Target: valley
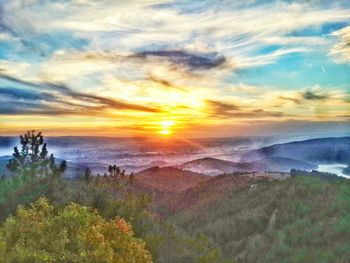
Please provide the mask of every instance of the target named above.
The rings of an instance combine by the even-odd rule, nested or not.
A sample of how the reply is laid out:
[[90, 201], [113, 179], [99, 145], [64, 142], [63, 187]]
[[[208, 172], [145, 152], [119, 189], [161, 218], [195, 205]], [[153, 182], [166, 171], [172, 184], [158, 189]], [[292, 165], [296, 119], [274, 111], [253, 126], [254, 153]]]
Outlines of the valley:
[[[132, 172], [136, 173], [152, 167], [173, 167], [179, 169], [212, 176], [228, 173], [243, 172], [275, 172], [288, 173], [291, 169], [308, 171], [320, 169], [320, 171], [335, 173], [340, 176], [344, 176], [340, 168], [348, 165], [350, 161], [350, 137], [344, 137], [322, 138], [268, 145], [260, 148], [253, 148], [270, 141], [263, 138], [232, 139], [218, 140], [214, 139], [198, 140], [196, 147], [176, 141], [152, 148], [151, 143], [146, 141], [142, 145], [142, 140], [99, 138], [93, 140], [80, 138], [71, 143], [73, 138], [49, 138], [49, 142], [52, 142], [54, 151], [57, 153], [58, 161], [63, 159], [68, 161], [68, 168], [66, 172], [66, 177], [71, 178], [78, 176], [88, 167], [94, 174], [104, 174], [109, 164], [116, 164], [128, 173]], [[1, 151], [11, 152], [11, 147], [17, 141], [11, 137], [0, 137]], [[6, 163], [11, 156], [1, 156], [0, 161], [0, 173], [6, 173]], [[137, 143], [144, 146], [136, 146]]]
[[[78, 150], [78, 156], [72, 155], [67, 162], [62, 181], [50, 182], [49, 178], [27, 178], [23, 181], [15, 182], [16, 176], [5, 167], [12, 157], [8, 155], [0, 157], [0, 170], [3, 175], [3, 182], [14, 178], [13, 187], [19, 184], [17, 190], [12, 193], [4, 192], [3, 196], [13, 200], [21, 197], [31, 201], [33, 197], [44, 194], [59, 203], [64, 203], [70, 200], [95, 207], [106, 219], [117, 212], [132, 222], [138, 235], [144, 239], [157, 262], [163, 263], [174, 262], [198, 262], [199, 258], [207, 258], [205, 262], [218, 263], [292, 262], [315, 262], [321, 253], [326, 262], [331, 262], [333, 258], [337, 258], [337, 262], [347, 262], [348, 249], [344, 246], [339, 248], [329, 237], [345, 245], [348, 239], [350, 183], [341, 172], [347, 165], [349, 157], [349, 137], [300, 141], [273, 145], [256, 149], [238, 148], [223, 144], [220, 146], [231, 149], [223, 156], [201, 156], [213, 151], [213, 142], [206, 142], [207, 150], [200, 150], [175, 148], [152, 151], [147, 147], [144, 152], [132, 153], [132, 148], [124, 146], [123, 154], [111, 148], [101, 153], [106, 159], [120, 157], [126, 171], [119, 179], [113, 177], [111, 168], [99, 157], [89, 158], [97, 153], [94, 144], [89, 139], [88, 144], [74, 144], [75, 148], [87, 149], [86, 153]], [[20, 200], [1, 204], [9, 215]], [[62, 155], [54, 159], [57, 165], [63, 161]], [[142, 164], [138, 158], [151, 160], [148, 164]], [[96, 139], [103, 143], [111, 144], [108, 139]], [[86, 157], [83, 161], [76, 161], [82, 154]], [[168, 159], [158, 158], [165, 152]], [[70, 146], [60, 140], [60, 145], [66, 147]], [[131, 158], [130, 163], [125, 163], [126, 158]], [[304, 244], [308, 246], [308, 250], [303, 249]], [[66, 152], [73, 153], [69, 147]], [[327, 239], [322, 233], [327, 232]]]

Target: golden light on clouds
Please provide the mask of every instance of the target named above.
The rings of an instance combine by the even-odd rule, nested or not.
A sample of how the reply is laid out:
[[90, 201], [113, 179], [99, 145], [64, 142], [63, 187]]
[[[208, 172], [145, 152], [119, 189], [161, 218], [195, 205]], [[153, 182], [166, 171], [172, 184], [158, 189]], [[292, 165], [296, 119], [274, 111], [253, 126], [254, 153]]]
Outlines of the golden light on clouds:
[[[188, 0], [180, 4], [175, 1], [159, 6], [157, 1], [147, 1], [143, 4], [138, 1], [118, 1], [100, 0], [90, 4], [86, 1], [60, 1], [59, 7], [51, 1], [32, 1], [27, 5], [23, 5], [21, 0], [0, 1], [0, 8], [5, 31], [0, 33], [0, 41], [5, 44], [0, 46], [0, 134], [17, 134], [28, 129], [39, 129], [47, 133], [58, 135], [85, 134], [129, 137], [138, 136], [178, 137], [225, 136], [244, 133], [242, 127], [249, 127], [263, 123], [267, 126], [284, 121], [292, 127], [296, 121], [349, 123], [350, 100], [349, 87], [349, 31], [350, 7], [345, 0], [326, 5], [318, 1], [253, 1], [252, 5], [242, 5], [240, 1], [230, 1], [223, 9], [220, 1], [203, 1], [198, 7], [199, 12], [193, 12], [197, 5]], [[251, 128], [253, 133], [261, 134], [259, 128]]]

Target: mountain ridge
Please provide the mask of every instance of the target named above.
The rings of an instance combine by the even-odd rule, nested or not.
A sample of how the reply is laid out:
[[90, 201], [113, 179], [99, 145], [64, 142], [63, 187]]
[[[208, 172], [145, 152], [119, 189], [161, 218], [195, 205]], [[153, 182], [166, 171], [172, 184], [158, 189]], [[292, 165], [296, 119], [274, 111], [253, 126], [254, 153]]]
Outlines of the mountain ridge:
[[317, 165], [311, 163], [284, 157], [273, 157], [262, 159], [256, 161], [250, 162], [233, 162], [225, 160], [210, 157], [201, 158], [192, 160], [176, 166], [177, 167], [185, 170], [202, 173], [213, 176], [221, 174], [229, 173], [242, 172], [265, 172], [269, 171], [280, 172], [290, 172], [291, 169], [308, 170], [317, 169]]
[[311, 139], [302, 141], [297, 141], [280, 144], [276, 144], [258, 149], [249, 151], [242, 155], [242, 161], [251, 161], [259, 159], [277, 156], [289, 158], [303, 161], [321, 164], [322, 163], [341, 163], [346, 164], [350, 162], [350, 135], [345, 137], [335, 137]]

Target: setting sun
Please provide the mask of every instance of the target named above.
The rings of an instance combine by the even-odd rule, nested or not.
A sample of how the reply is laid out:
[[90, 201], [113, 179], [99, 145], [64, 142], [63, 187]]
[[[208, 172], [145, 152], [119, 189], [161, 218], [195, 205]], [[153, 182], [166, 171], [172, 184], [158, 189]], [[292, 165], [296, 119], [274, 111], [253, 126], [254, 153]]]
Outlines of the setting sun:
[[166, 129], [165, 129], [158, 132], [162, 135], [169, 135], [170, 134], [170, 130]]
[[173, 121], [169, 120], [165, 120], [160, 122], [161, 130], [158, 132], [162, 135], [167, 135], [171, 134], [171, 130], [170, 128], [176, 123]]

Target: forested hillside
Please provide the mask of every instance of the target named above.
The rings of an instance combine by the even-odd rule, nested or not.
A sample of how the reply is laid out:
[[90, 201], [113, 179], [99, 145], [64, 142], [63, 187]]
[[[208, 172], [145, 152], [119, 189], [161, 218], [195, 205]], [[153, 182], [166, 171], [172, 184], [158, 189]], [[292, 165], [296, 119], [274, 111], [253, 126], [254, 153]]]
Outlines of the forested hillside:
[[[169, 217], [169, 221], [191, 234], [202, 233], [208, 236], [221, 251], [225, 259], [239, 262], [347, 262], [350, 255], [349, 241], [350, 237], [350, 184], [346, 179], [334, 180], [324, 180], [311, 176], [299, 176], [280, 181], [271, 181], [261, 180], [244, 184], [238, 187], [232, 186], [220, 198], [216, 198], [213, 202], [203, 203], [203, 198], [198, 198], [198, 203], [203, 204], [197, 209], [195, 204], [180, 211]], [[223, 178], [223, 183], [227, 185], [227, 179]], [[206, 196], [203, 191], [201, 196]], [[195, 191], [201, 192], [199, 188]]]
[[[14, 149], [13, 158], [8, 158], [7, 169], [11, 171], [11, 175], [2, 176], [0, 182], [0, 262], [18, 262], [22, 263], [33, 262], [148, 262], [221, 262], [220, 252], [209, 241], [205, 235], [200, 234], [191, 236], [165, 221], [160, 221], [154, 217], [149, 208], [153, 197], [144, 191], [136, 191], [130, 192], [128, 187], [132, 187], [134, 183], [132, 174], [127, 174], [115, 165], [110, 165], [103, 176], [94, 174], [88, 169], [83, 172], [77, 170], [73, 180], [62, 177], [67, 167], [65, 161], [59, 162], [50, 154], [41, 134], [33, 132], [27, 132], [21, 139], [21, 147]], [[201, 175], [193, 174], [195, 180], [202, 180]], [[180, 173], [173, 180], [183, 177]], [[141, 188], [133, 187], [134, 190]]]

